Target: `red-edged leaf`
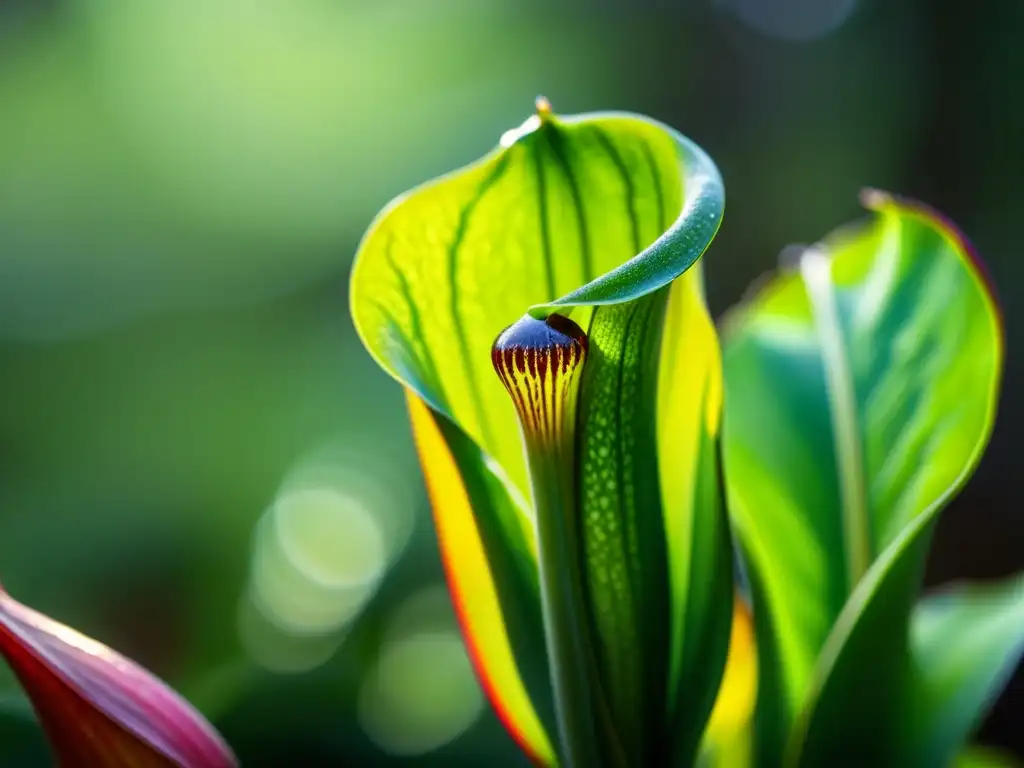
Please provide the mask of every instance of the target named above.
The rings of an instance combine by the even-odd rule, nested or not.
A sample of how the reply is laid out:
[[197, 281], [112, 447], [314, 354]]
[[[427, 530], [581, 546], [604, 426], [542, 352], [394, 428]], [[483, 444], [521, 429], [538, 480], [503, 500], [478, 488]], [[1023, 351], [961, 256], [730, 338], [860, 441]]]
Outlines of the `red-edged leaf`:
[[61, 766], [90, 766], [96, 768], [132, 768], [173, 766], [177, 768], [227, 768], [238, 765], [235, 756], [217, 732], [190, 704], [145, 669], [107, 647], [23, 605], [0, 589], [0, 651], [15, 673], [30, 700]]

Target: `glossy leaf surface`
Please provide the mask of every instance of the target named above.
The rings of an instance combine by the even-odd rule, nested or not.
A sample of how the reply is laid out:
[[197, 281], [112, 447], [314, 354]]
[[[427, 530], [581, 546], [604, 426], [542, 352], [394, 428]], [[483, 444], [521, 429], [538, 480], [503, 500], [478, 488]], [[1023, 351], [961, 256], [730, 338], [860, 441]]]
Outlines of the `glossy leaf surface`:
[[722, 186], [714, 165], [700, 149], [669, 128], [632, 114], [599, 114], [555, 119], [547, 112], [502, 137], [502, 146], [477, 163], [400, 196], [374, 222], [360, 246], [352, 278], [352, 312], [362, 340], [381, 366], [456, 424], [499, 464], [524, 495], [529, 488], [515, 413], [491, 367], [490, 348], [498, 334], [532, 307], [618, 303], [645, 295], [669, 283], [697, 260], [717, 230], [723, 207]]
[[0, 652], [14, 671], [31, 702], [60, 765], [105, 768], [232, 768], [237, 765], [234, 755], [215, 730], [187, 702], [149, 672], [105, 646], [21, 604], [0, 589]]
[[[495, 558], [515, 551], [499, 542], [485, 547], [483, 539], [504, 534], [480, 530], [490, 517], [475, 518], [473, 508], [500, 508], [507, 497], [487, 498], [487, 482], [498, 482], [486, 476], [484, 467], [471, 453], [458, 464], [443, 431], [446, 427], [452, 444], [472, 453], [473, 446], [455, 434], [455, 428], [444, 424], [444, 417], [435, 413], [413, 394], [407, 396], [412, 425], [434, 513], [437, 533], [442, 551], [458, 555], [445, 557], [446, 574], [455, 609], [465, 633], [473, 664], [504, 725], [524, 751], [538, 764], [551, 764], [555, 758], [552, 746], [519, 673], [510, 642], [510, 624], [514, 631], [520, 623], [541, 621], [535, 568], [517, 567], [513, 563], [491, 568], [484, 554], [488, 551]], [[508, 612], [504, 615], [494, 574], [520, 579], [532, 573], [535, 581], [530, 584], [501, 585]], [[540, 626], [525, 626], [524, 646], [534, 641], [538, 653], [544, 653]], [[547, 691], [534, 689], [534, 701], [545, 702]], [[520, 611], [512, 609], [518, 600], [522, 603]]]
[[[669, 616], [668, 690], [671, 725], [680, 752], [691, 756], [701, 737], [700, 729], [716, 705], [720, 718], [743, 709], [746, 695], [752, 695], [745, 652], [753, 649], [753, 640], [747, 633], [749, 616], [744, 605], [736, 601], [731, 623], [728, 606], [733, 603], [731, 545], [721, 481], [718, 438], [720, 432], [723, 387], [720, 350], [716, 332], [705, 305], [699, 263], [670, 287], [658, 373], [657, 412], [657, 459], [664, 538], [668, 542]], [[701, 689], [693, 683], [706, 677], [715, 680], [729, 650], [730, 661], [725, 673], [732, 687], [716, 699], [715, 685]]]
[[[353, 271], [352, 312], [361, 337], [375, 358], [419, 400], [411, 405], [453, 594], [465, 616], [494, 613], [488, 629], [463, 624], [482, 676], [506, 724], [537, 762], [547, 762], [554, 731], [548, 694], [526, 679], [527, 699], [496, 680], [561, 647], [582, 637], [582, 650], [549, 664], [555, 677], [572, 664], [584, 670], [563, 682], [597, 681], [597, 687], [578, 699], [596, 733], [593, 740], [608, 765], [653, 750], [694, 750], [714, 699], [728, 638], [732, 564], [718, 476], [717, 445], [722, 386], [717, 338], [705, 308], [698, 269], [690, 271], [719, 226], [724, 198], [716, 168], [701, 150], [671, 129], [639, 116], [607, 113], [557, 119], [545, 108], [503, 139], [500, 147], [481, 161], [406, 194], [382, 212], [364, 239]], [[491, 345], [503, 330], [525, 314], [541, 327], [554, 312], [573, 320], [589, 338], [589, 355], [579, 384], [578, 423], [564, 460], [526, 463], [517, 409], [492, 369]], [[453, 460], [463, 489], [452, 496], [435, 492], [439, 452]], [[543, 395], [552, 382], [528, 381], [512, 362], [504, 382], [525, 399]], [[460, 560], [475, 560], [490, 574], [489, 590], [459, 584], [473, 573]], [[546, 514], [537, 506], [547, 482], [564, 503], [561, 514]], [[441, 439], [425, 450], [423, 424], [431, 424]], [[553, 629], [551, 619], [571, 615], [572, 632]], [[548, 408], [555, 401], [549, 392], [528, 408]], [[566, 595], [563, 611], [549, 605], [557, 595]], [[665, 747], [669, 731], [681, 742]]]
[[777, 277], [727, 321], [724, 363], [727, 386], [724, 450], [731, 512], [748, 562], [757, 618], [760, 670], [758, 721], [759, 755], [765, 765], [776, 763], [785, 749], [790, 760], [812, 765], [843, 757], [886, 764], [901, 747], [900, 724], [912, 687], [908, 629], [934, 517], [976, 466], [992, 427], [1003, 354], [999, 312], [965, 240], [950, 224], [922, 206], [870, 192], [864, 200], [875, 215], [869, 223], [844, 229], [804, 253], [797, 268]]
[[918, 675], [918, 696], [920, 712], [911, 732], [922, 764], [942, 764], [962, 746], [1014, 671], [1024, 652], [1024, 573], [1000, 583], [959, 585], [928, 597], [919, 603], [914, 613], [911, 635], [911, 647]]

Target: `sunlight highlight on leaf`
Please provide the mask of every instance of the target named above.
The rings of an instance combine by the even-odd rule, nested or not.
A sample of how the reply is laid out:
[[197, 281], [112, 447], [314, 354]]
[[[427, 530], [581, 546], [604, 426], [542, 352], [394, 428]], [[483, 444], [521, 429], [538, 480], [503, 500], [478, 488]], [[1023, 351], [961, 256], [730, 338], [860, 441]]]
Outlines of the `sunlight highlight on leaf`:
[[[432, 423], [462, 485], [464, 504], [445, 505], [431, 492], [452, 593], [463, 603], [463, 628], [482, 676], [507, 681], [486, 687], [514, 736], [537, 758], [536, 733], [558, 736], [560, 759], [571, 765], [655, 760], [695, 753], [725, 661], [732, 590], [731, 549], [719, 481], [717, 446], [721, 391], [718, 351], [697, 271], [683, 279], [678, 297], [670, 285], [696, 263], [720, 225], [725, 198], [717, 168], [700, 148], [668, 127], [636, 115], [609, 112], [560, 118], [541, 100], [536, 114], [502, 137], [499, 147], [480, 161], [402, 195], [379, 215], [364, 238], [351, 276], [353, 317], [361, 339], [381, 366], [408, 388], [420, 442], [424, 423]], [[568, 327], [586, 354], [566, 357], [560, 345]], [[437, 457], [421, 448], [421, 459], [430, 482]], [[466, 530], [477, 532], [467, 550], [452, 542]], [[530, 672], [541, 660], [547, 673], [543, 681]], [[478, 590], [485, 569], [494, 589]], [[691, 637], [678, 651], [671, 635]], [[659, 457], [659, 433], [671, 452]], [[485, 625], [472, 626], [475, 616], [490, 616]], [[673, 487], [662, 496], [662, 479]]]
[[555, 765], [554, 753], [547, 735], [535, 712], [520, 677], [509, 641], [492, 577], [471, 507], [459, 471], [427, 405], [409, 392], [407, 402], [430, 496], [450, 590], [476, 670], [503, 723], [527, 754], [538, 764]]
[[238, 764], [229, 747], [207, 721], [186, 701], [156, 677], [109, 648], [21, 604], [0, 588], [0, 654], [8, 662], [27, 694], [60, 764], [70, 766], [88, 765], [109, 768], [167, 768], [171, 766], [194, 768], [232, 768]]
[[[727, 387], [724, 447], [730, 507], [748, 562], [757, 620], [761, 674], [758, 713], [760, 760], [774, 765], [787, 742], [789, 759], [807, 766], [842, 758], [869, 762], [912, 758], [904, 726], [910, 706], [908, 623], [920, 587], [930, 531], [939, 511], [971, 474], [987, 442], [995, 412], [1003, 354], [999, 312], [969, 244], [945, 219], [921, 205], [872, 191], [863, 200], [875, 216], [870, 222], [842, 229], [804, 254], [801, 271], [782, 274], [726, 321], [725, 367]], [[856, 741], [848, 734], [875, 727], [873, 739]]]

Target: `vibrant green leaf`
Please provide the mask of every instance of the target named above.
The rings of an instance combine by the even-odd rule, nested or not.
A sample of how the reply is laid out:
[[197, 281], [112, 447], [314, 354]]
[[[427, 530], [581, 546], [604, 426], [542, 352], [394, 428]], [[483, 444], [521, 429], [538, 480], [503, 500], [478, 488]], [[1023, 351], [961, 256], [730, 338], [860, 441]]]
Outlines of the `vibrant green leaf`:
[[[699, 263], [671, 286], [658, 369], [657, 417], [657, 454], [664, 533], [668, 548], [670, 634], [668, 694], [677, 754], [692, 755], [700, 740], [703, 727], [714, 706], [723, 719], [728, 708], [742, 709], [746, 682], [743, 647], [748, 639], [746, 606], [737, 599], [730, 644], [730, 613], [726, 608], [733, 599], [731, 543], [720, 477], [718, 438], [720, 427], [723, 387], [720, 350], [715, 330], [703, 299]], [[694, 683], [722, 667], [727, 649], [731, 660], [725, 674], [732, 674], [726, 700], [720, 695], [716, 703], [714, 685], [702, 689]]]
[[789, 759], [812, 765], [853, 758], [865, 764], [890, 764], [898, 750], [911, 683], [908, 623], [919, 588], [931, 528], [938, 512], [972, 472], [987, 441], [995, 411], [1003, 351], [998, 310], [965, 240], [952, 226], [922, 206], [870, 192], [864, 202], [877, 214], [870, 223], [845, 229], [804, 253], [797, 268], [780, 275], [727, 321], [724, 363], [727, 385], [724, 446], [730, 509], [746, 557], [755, 608], [759, 653], [758, 764], [777, 764], [788, 742]]
[[[496, 563], [495, 558], [512, 556], [535, 557], [535, 553], [519, 551], [505, 537], [509, 531], [488, 529], [496, 525], [509, 497], [492, 489], [498, 479], [489, 475], [476, 447], [444, 418], [427, 407], [414, 393], [407, 394], [412, 425], [431, 500], [451, 594], [475, 668], [503, 723], [523, 750], [538, 764], [553, 764], [554, 751], [533, 704], [550, 709], [545, 688], [534, 685], [532, 698], [524, 683], [509, 637], [520, 637], [521, 647], [529, 647], [532, 641], [538, 653], [544, 654], [544, 645], [536, 641], [541, 635], [536, 570], [511, 563]], [[524, 579], [533, 576], [534, 583], [496, 583], [496, 579]], [[493, 509], [495, 516], [474, 515], [473, 509]], [[503, 615], [502, 607], [510, 608], [517, 601], [524, 603], [521, 611], [509, 610]]]
[[757, 687], [757, 657], [752, 616], [745, 597], [738, 594], [735, 600], [732, 626], [726, 667], [711, 716], [702, 741], [700, 765], [704, 768], [737, 768], [753, 764], [753, 718]]
[[[507, 724], [537, 761], [548, 762], [546, 696], [527, 680], [519, 689], [507, 681], [539, 657], [548, 654], [563, 759], [570, 764], [623, 765], [646, 759], [688, 761], [694, 754], [724, 666], [732, 595], [731, 560], [717, 456], [722, 384], [718, 346], [695, 264], [720, 224], [724, 197], [716, 168], [701, 150], [671, 129], [639, 116], [609, 113], [557, 118], [543, 107], [482, 161], [408, 193], [383, 211], [364, 239], [353, 271], [352, 306], [358, 333], [379, 363], [428, 407], [412, 406], [451, 587], [462, 606], [464, 629], [490, 693]], [[438, 451], [457, 469], [454, 495], [434, 491]], [[422, 424], [431, 424], [442, 439], [425, 451]], [[491, 617], [486, 628], [469, 626], [477, 605]], [[466, 578], [488, 583], [488, 589], [468, 588]]]
[[490, 349], [497, 335], [529, 309], [618, 303], [643, 296], [669, 283], [697, 260], [718, 228], [724, 202], [716, 168], [700, 149], [672, 130], [639, 116], [612, 113], [559, 118], [534, 116], [521, 127], [504, 135], [500, 147], [480, 161], [400, 196], [379, 215], [362, 241], [353, 270], [351, 299], [354, 322], [365, 345], [381, 366], [463, 430], [499, 464], [522, 493], [529, 489], [515, 412], [491, 368]]
[[952, 768], [1020, 768], [1021, 762], [1012, 756], [1001, 751], [981, 746], [972, 746], [960, 752], [953, 761]]
[[1024, 650], [1024, 573], [1016, 577], [999, 583], [962, 585], [928, 597], [917, 605], [912, 624], [911, 645], [915, 666], [919, 673], [918, 692], [919, 705], [915, 709], [916, 719], [912, 733], [922, 764], [940, 765], [963, 744], [1016, 667]]

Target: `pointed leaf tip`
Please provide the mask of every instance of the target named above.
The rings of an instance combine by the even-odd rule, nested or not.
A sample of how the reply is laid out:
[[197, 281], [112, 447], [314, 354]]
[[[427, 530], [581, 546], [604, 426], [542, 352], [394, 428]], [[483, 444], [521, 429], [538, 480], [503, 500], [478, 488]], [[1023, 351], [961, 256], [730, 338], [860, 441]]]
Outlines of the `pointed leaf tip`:
[[8, 662], [28, 696], [61, 766], [95, 766], [99, 768], [138, 768], [148, 766], [187, 768], [233, 768], [238, 762], [219, 734], [193, 707], [155, 676], [111, 649], [15, 601], [0, 588], [0, 653]]
[[[726, 407], [724, 449], [730, 511], [744, 549], [759, 621], [758, 750], [762, 761], [784, 752], [795, 766], [842, 762], [930, 765], [947, 763], [927, 758], [906, 734], [919, 714], [906, 704], [917, 696], [914, 680], [920, 675], [907, 642], [907, 624], [919, 592], [932, 529], [940, 512], [971, 475], [988, 441], [997, 407], [1004, 353], [997, 307], [974, 250], [953, 222], [925, 204], [878, 190], [864, 190], [860, 200], [876, 216], [828, 235], [819, 247], [831, 257], [816, 269], [780, 274], [734, 317], [725, 338]], [[856, 548], [861, 567], [843, 568]], [[863, 569], [865, 539], [870, 565]], [[950, 734], [949, 720], [941, 721], [942, 732]], [[940, 635], [943, 649], [951, 637]]]
[[[638, 115], [607, 113], [554, 116], [546, 99], [538, 99], [533, 115], [501, 136], [499, 147], [478, 162], [414, 189], [379, 214], [361, 244], [353, 266], [351, 302], [356, 329], [374, 358], [410, 392], [411, 413], [451, 587], [481, 676], [506, 725], [529, 754], [553, 753], [546, 735], [561, 736], [563, 762], [578, 765], [650, 763], [648, 752], [692, 752], [712, 706], [728, 640], [728, 612], [716, 609], [732, 597], [727, 525], [718, 485], [716, 448], [721, 386], [717, 345], [694, 267], [720, 224], [725, 195], [717, 168], [703, 150], [665, 125]], [[673, 433], [671, 461], [660, 462], [661, 404], [683, 381], [694, 402], [679, 395], [665, 434]], [[676, 349], [663, 355], [662, 327], [667, 303], [675, 305]], [[685, 587], [715, 582], [716, 598], [685, 600]], [[684, 634], [702, 636], [686, 652], [670, 653], [670, 634]], [[573, 416], [586, 377], [593, 381], [587, 403], [595, 418]], [[669, 301], [670, 284], [682, 275], [688, 287], [675, 303]], [[656, 376], [661, 366], [679, 363], [682, 379]], [[659, 488], [667, 476], [673, 478], [663, 518]], [[666, 670], [676, 691], [669, 724]], [[601, 562], [606, 552], [617, 568], [613, 584]], [[595, 428], [605, 416], [616, 424], [614, 432]], [[575, 440], [575, 429], [585, 422], [595, 426]], [[643, 651], [616, 624], [634, 630]], [[595, 515], [585, 536], [580, 532], [591, 508]], [[600, 629], [589, 610], [602, 604]], [[579, 327], [556, 327], [564, 315]], [[588, 337], [596, 350], [585, 364]], [[699, 325], [699, 343], [694, 343], [691, 321]], [[685, 733], [669, 744], [667, 731]], [[588, 495], [590, 508], [576, 507]]]

